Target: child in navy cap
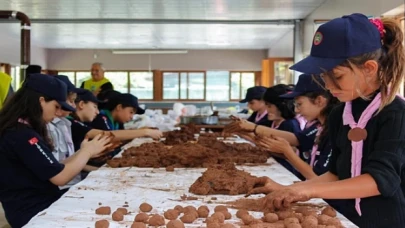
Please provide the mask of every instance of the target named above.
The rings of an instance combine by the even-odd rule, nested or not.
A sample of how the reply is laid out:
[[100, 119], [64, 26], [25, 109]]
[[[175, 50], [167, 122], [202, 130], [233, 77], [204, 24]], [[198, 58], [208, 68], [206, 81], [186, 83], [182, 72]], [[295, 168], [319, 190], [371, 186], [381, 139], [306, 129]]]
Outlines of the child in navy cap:
[[403, 43], [404, 38], [402, 29], [396, 21], [391, 19], [369, 19], [361, 14], [353, 14], [332, 20], [322, 25], [315, 34], [310, 56], [294, 65], [291, 69], [310, 74], [321, 74], [327, 89], [343, 103], [333, 110], [329, 118], [329, 131], [333, 152], [329, 162], [331, 167], [328, 172], [305, 183], [288, 187], [272, 193], [266, 197], [267, 207], [278, 207], [289, 204], [295, 201], [305, 201], [311, 198], [340, 199], [346, 206], [343, 214], [358, 226], [363, 228], [380, 227], [405, 227], [405, 146], [405, 104], [403, 98], [396, 96], [404, 76], [404, 67], [405, 59]]
[[145, 111], [141, 108], [139, 106], [138, 102], [138, 98], [133, 95], [128, 93], [119, 94], [109, 99], [105, 105], [104, 104], [104, 109], [100, 110], [100, 114], [95, 118], [91, 124], [92, 127], [97, 129], [104, 130], [124, 130], [123, 124], [124, 124], [132, 120], [135, 114], [144, 114]]
[[262, 97], [266, 90], [266, 87], [260, 86], [256, 86], [248, 89], [246, 95], [245, 99], [244, 99], [238, 102], [241, 103], [248, 103], [248, 108], [252, 110], [253, 114], [248, 118], [248, 121], [260, 125], [270, 126], [271, 124], [272, 123], [268, 120], [267, 113], [267, 109]]
[[[305, 74], [299, 76], [298, 82], [293, 91], [280, 96], [280, 98], [287, 99], [294, 99], [296, 113], [302, 115], [308, 122], [317, 121], [308, 128], [298, 132], [284, 131], [280, 129], [256, 125], [245, 121], [241, 121], [231, 126], [227, 127], [226, 131], [250, 131], [261, 138], [256, 140], [256, 144], [272, 152], [278, 153], [284, 156], [294, 167], [293, 173], [303, 180], [305, 179], [309, 180], [323, 174], [328, 171], [328, 160], [331, 154], [331, 148], [326, 126], [328, 116], [332, 109], [336, 106], [337, 100], [330, 95], [323, 87], [323, 83], [319, 76], [317, 77]], [[272, 190], [283, 187], [275, 183], [270, 190]], [[298, 148], [299, 154], [290, 146]], [[260, 188], [253, 192], [259, 192], [264, 189]], [[277, 103], [277, 101], [272, 102]]]
[[0, 200], [4, 209], [6, 218], [12, 227], [22, 227], [35, 215], [48, 207], [59, 198], [66, 191], [61, 191], [58, 187], [66, 184], [80, 172], [90, 158], [96, 156], [108, 146], [109, 138], [97, 136], [91, 141], [85, 140], [74, 158], [63, 164], [59, 163], [52, 154], [53, 144], [49, 139], [46, 124], [52, 121], [61, 108], [73, 112], [73, 107], [66, 103], [67, 97], [67, 87], [63, 82], [51, 76], [39, 74], [31, 74], [20, 88], [0, 112], [0, 166], [5, 175], [0, 175]]

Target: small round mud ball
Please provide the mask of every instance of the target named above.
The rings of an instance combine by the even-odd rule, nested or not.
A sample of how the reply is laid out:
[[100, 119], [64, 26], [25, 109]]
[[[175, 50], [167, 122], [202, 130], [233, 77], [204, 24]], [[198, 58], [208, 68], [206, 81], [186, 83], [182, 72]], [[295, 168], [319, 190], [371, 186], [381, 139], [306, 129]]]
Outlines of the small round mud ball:
[[264, 217], [264, 221], [268, 223], [274, 223], [278, 221], [279, 219], [277, 214], [273, 213], [267, 213]]
[[110, 215], [111, 213], [111, 208], [107, 206], [103, 206], [105, 207], [100, 207], [96, 209], [95, 213], [99, 215]]
[[115, 221], [123, 221], [124, 217], [124, 215], [119, 211], [115, 211], [112, 215], [112, 220]]
[[168, 210], [164, 213], [164, 217], [169, 220], [176, 220], [178, 218], [179, 214], [180, 213], [176, 210], [174, 209], [170, 209]]
[[138, 222], [147, 223], [149, 219], [149, 216], [145, 213], [138, 213], [140, 214], [136, 215], [135, 220], [135, 222]]
[[184, 223], [179, 220], [171, 220], [173, 221], [169, 221], [166, 227], [169, 228], [185, 228], [185, 227]]
[[336, 210], [329, 206], [325, 208], [324, 208], [321, 213], [322, 214], [327, 215], [331, 217], [336, 217], [337, 215]]
[[95, 228], [109, 228], [109, 223], [108, 221], [104, 219], [105, 220], [102, 220], [96, 221], [95, 226]]
[[146, 203], [142, 203], [139, 208], [141, 208], [139, 209], [143, 212], [148, 212], [152, 211], [153, 208], [150, 204]]
[[152, 226], [161, 226], [165, 225], [165, 221], [164, 217], [163, 217], [159, 215], [153, 215], [149, 220], [149, 225]]

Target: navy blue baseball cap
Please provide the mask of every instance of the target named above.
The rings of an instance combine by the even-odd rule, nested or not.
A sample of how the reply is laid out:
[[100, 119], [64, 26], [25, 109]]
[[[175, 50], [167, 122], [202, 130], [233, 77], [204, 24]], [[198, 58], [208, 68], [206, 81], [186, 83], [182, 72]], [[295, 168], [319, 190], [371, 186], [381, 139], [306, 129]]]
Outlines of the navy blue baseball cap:
[[120, 104], [124, 105], [128, 107], [132, 107], [136, 109], [136, 114], [140, 114], [140, 115], [145, 113], [145, 110], [139, 107], [139, 105], [138, 98], [135, 96], [129, 93], [121, 93], [123, 94], [119, 94], [113, 97], [107, 102], [106, 107], [110, 109], [112, 109], [116, 107], [116, 106]]
[[262, 86], [255, 86], [250, 88], [247, 91], [245, 99], [242, 100], [238, 102], [241, 103], [246, 103], [251, 101], [255, 99], [260, 100], [261, 100], [263, 95], [266, 91], [267, 88]]
[[76, 101], [80, 101], [91, 102], [98, 104], [103, 102], [97, 99], [95, 95], [90, 91], [85, 89], [78, 91], [77, 96], [77, 97]]
[[331, 70], [342, 63], [349, 58], [375, 51], [383, 47], [382, 45], [380, 33], [377, 27], [363, 14], [356, 13], [354, 14], [334, 19], [320, 26], [314, 36], [310, 55], [308, 57], [293, 65], [290, 69], [307, 74], [313, 74], [317, 75]]
[[324, 83], [320, 76], [318, 76], [307, 74], [304, 74], [300, 75], [297, 83], [292, 92], [287, 92], [286, 94], [279, 96], [282, 98], [289, 98], [291, 99], [302, 95], [308, 93], [312, 92], [325, 91]]
[[63, 110], [68, 111], [74, 112], [76, 110], [66, 102], [67, 98], [67, 85], [63, 82], [52, 76], [41, 74], [30, 74], [26, 79], [23, 85], [25, 87], [31, 89], [48, 97], [57, 101], [61, 106]]
[[67, 91], [69, 92], [78, 93], [85, 89], [82, 89], [76, 88], [73, 84], [69, 79], [67, 76], [61, 75], [56, 75], [55, 77], [63, 82], [67, 85]]
[[282, 84], [278, 84], [267, 89], [263, 96], [263, 100], [268, 103], [274, 104], [278, 104], [283, 102], [284, 98], [280, 98], [280, 96], [292, 91], [288, 85]]

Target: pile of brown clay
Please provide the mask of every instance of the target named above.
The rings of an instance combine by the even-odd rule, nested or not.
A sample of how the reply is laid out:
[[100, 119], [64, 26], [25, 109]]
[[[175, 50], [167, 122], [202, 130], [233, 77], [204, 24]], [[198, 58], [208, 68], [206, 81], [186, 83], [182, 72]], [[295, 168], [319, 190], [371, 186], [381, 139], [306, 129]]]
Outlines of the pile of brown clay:
[[194, 133], [195, 134], [199, 133], [199, 129], [197, 127], [196, 129], [194, 125], [189, 125], [184, 127], [180, 130], [174, 130], [176, 131], [167, 132], [164, 134], [165, 142], [166, 145], [176, 145], [185, 143], [190, 141], [194, 141], [195, 139]]
[[246, 194], [255, 187], [258, 181], [258, 178], [244, 171], [236, 169], [236, 167], [232, 164], [226, 164], [224, 165], [218, 165], [209, 167], [191, 186], [189, 189], [189, 192], [199, 195], [220, 194], [231, 195]]
[[95, 228], [109, 228], [109, 222], [106, 220], [98, 220], [100, 221], [96, 221], [95, 226]]

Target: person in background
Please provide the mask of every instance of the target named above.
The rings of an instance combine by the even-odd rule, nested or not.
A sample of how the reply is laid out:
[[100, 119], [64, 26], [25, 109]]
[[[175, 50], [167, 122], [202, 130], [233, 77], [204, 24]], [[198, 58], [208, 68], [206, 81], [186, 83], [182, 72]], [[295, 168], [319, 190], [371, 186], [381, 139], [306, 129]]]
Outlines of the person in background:
[[405, 53], [403, 44], [404, 38], [402, 27], [395, 19], [386, 18], [378, 19], [370, 19], [364, 15], [356, 13], [332, 20], [320, 26], [314, 36], [310, 55], [294, 65], [291, 69], [310, 74], [320, 74], [328, 90], [342, 103], [331, 112], [328, 124], [333, 153], [330, 162], [329, 172], [305, 182], [289, 186], [267, 195], [265, 199], [265, 207], [271, 209], [289, 206], [292, 202], [306, 201], [312, 198], [337, 199], [346, 206], [341, 213], [359, 227], [366, 228], [405, 227], [405, 103], [404, 98], [397, 95], [404, 78]]
[[[316, 121], [318, 122], [300, 132], [295, 133], [259, 125], [243, 120], [237, 121], [226, 127], [225, 132], [251, 132], [262, 139], [256, 140], [256, 144], [272, 152], [283, 154], [289, 162], [299, 172], [293, 172], [301, 179], [312, 179], [328, 171], [328, 161], [331, 155], [331, 150], [330, 141], [328, 135], [328, 129], [326, 124], [330, 111], [337, 105], [337, 100], [330, 95], [324, 88], [320, 77], [303, 74], [299, 78], [298, 82], [293, 92], [281, 96], [281, 98], [295, 98], [295, 109], [296, 113], [301, 115], [308, 120], [308, 122]], [[296, 147], [299, 151], [298, 155], [292, 147]]]
[[[49, 123], [47, 125], [50, 136], [54, 144], [53, 154], [56, 160], [57, 160], [61, 163], [65, 163], [69, 157], [73, 156], [75, 152], [74, 146], [71, 134], [71, 123], [66, 117], [70, 115], [72, 111], [67, 111], [61, 110], [61, 112], [57, 113], [57, 117], [55, 118]], [[55, 77], [63, 82], [67, 85], [67, 103], [74, 108], [76, 107], [75, 102], [78, 93], [82, 92], [84, 89], [77, 89], [71, 82], [67, 76], [57, 75]], [[69, 188], [74, 185], [81, 181], [81, 177], [78, 173], [67, 185], [59, 187], [63, 189]], [[93, 171], [97, 169], [97, 167], [87, 165], [82, 169], [87, 172]]]
[[90, 91], [96, 96], [101, 92], [105, 91], [106, 90], [113, 90], [113, 86], [111, 82], [107, 79], [104, 76], [105, 69], [104, 68], [102, 63], [93, 63], [91, 69], [91, 79], [89, 79], [83, 82], [80, 87]]
[[271, 126], [271, 121], [268, 120], [267, 112], [267, 108], [264, 101], [263, 102], [262, 97], [266, 90], [266, 87], [260, 86], [256, 86], [248, 89], [246, 95], [245, 99], [242, 100], [238, 103], [248, 103], [248, 108], [252, 110], [253, 114], [248, 118], [248, 121], [259, 125], [270, 126]]
[[[300, 133], [301, 129], [299, 121], [296, 119], [296, 115], [294, 111], [294, 105], [291, 100], [287, 99], [280, 98], [280, 96], [290, 92], [289, 87], [283, 84], [278, 85], [274, 86], [267, 89], [263, 96], [263, 100], [264, 100], [267, 107], [268, 115], [268, 119], [273, 122], [270, 127], [278, 130], [290, 132], [296, 135]], [[276, 161], [283, 165], [287, 169], [293, 173], [297, 172], [296, 171], [289, 162], [282, 158], [278, 157], [274, 157]]]
[[12, 77], [7, 74], [3, 72], [0, 72], [0, 110], [6, 102], [6, 101], [10, 99], [14, 93], [13, 89], [11, 85]]
[[53, 146], [48, 134], [46, 124], [52, 121], [61, 108], [70, 111], [75, 109], [66, 103], [66, 85], [54, 77], [40, 74], [32, 74], [4, 107], [0, 112], [0, 166], [3, 173], [0, 177], [0, 200], [3, 207], [7, 221], [13, 227], [22, 227], [33, 217], [43, 210], [47, 208], [64, 194], [67, 190], [60, 190], [58, 186], [64, 186], [80, 172], [90, 158], [95, 157], [109, 146], [110, 138], [97, 136], [92, 141], [84, 140], [81, 144], [81, 148], [63, 164], [59, 163], [52, 154]]
[[135, 114], [144, 114], [146, 111], [139, 107], [138, 98], [131, 94], [127, 93], [123, 94], [119, 94], [115, 96], [108, 100], [104, 107], [90, 125], [92, 128], [109, 131], [110, 130], [124, 130], [123, 124], [124, 124], [132, 120]]

